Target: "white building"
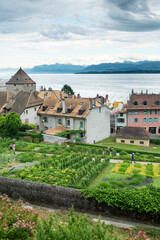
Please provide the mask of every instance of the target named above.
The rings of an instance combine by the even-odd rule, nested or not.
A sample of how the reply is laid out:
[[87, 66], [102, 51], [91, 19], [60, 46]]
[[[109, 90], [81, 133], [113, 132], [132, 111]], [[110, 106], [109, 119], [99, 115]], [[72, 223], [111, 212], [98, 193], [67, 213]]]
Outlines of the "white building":
[[[57, 126], [62, 125], [72, 130], [83, 130], [78, 132], [76, 136], [80, 138], [81, 142], [94, 143], [110, 136], [110, 111], [107, 106], [99, 102], [94, 99], [83, 98], [77, 97], [59, 99], [51, 97], [50, 98], [45, 95], [44, 103], [38, 111], [38, 115], [40, 116], [40, 126], [41, 130], [46, 130], [54, 128], [57, 128]], [[69, 133], [67, 138], [71, 137]]]
[[117, 133], [119, 130], [127, 125], [127, 105], [125, 104], [121, 106], [121, 109], [114, 108], [111, 112], [111, 133]]

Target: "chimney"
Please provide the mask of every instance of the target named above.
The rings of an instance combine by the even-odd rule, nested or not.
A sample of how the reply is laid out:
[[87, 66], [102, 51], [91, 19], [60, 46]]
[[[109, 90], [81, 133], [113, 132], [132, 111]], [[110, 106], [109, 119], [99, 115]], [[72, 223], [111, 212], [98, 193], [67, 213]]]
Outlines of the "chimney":
[[60, 100], [62, 100], [62, 93], [60, 93]]
[[40, 91], [43, 91], [43, 86], [41, 86], [40, 89]]
[[79, 92], [77, 95], [77, 98], [81, 98]]
[[62, 99], [62, 111], [64, 115], [66, 112], [66, 100], [64, 99]]
[[45, 95], [44, 93], [44, 99], [47, 99], [48, 97], [48, 93], [47, 91]]
[[92, 108], [92, 98], [89, 98], [89, 110], [93, 109]]
[[100, 101], [101, 105], [104, 105], [104, 97], [101, 96]]
[[50, 87], [49, 86], [48, 91], [52, 91], [52, 88]]
[[107, 93], [105, 97], [106, 99], [107, 101], [108, 99], [108, 95]]
[[143, 90], [141, 90], [141, 96], [143, 94]]
[[68, 98], [72, 98], [72, 94], [68, 94]]
[[46, 91], [46, 87], [44, 87], [43, 91]]
[[132, 94], [134, 94], [134, 90], [132, 88]]
[[99, 98], [99, 94], [98, 93], [96, 97]]
[[148, 90], [146, 90], [146, 95], [148, 95]]
[[94, 97], [92, 100], [92, 103], [95, 107], [96, 105], [96, 99]]

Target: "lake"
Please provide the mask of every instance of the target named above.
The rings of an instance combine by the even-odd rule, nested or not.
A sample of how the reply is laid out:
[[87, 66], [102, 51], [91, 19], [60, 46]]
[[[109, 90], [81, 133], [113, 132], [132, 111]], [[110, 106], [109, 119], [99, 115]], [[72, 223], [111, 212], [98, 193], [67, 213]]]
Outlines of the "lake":
[[[160, 93], [160, 74], [28, 74], [37, 84], [37, 90], [39, 90], [40, 86], [44, 86], [48, 89], [50, 87], [55, 90], [62, 88], [64, 84], [70, 85], [77, 95], [78, 92], [83, 97], [93, 97], [98, 94], [104, 96], [107, 94], [109, 95], [109, 98], [112, 102], [116, 100], [122, 100], [126, 102], [132, 89], [133, 89], [139, 93], [142, 89], [145, 93], [146, 89], [151, 93], [153, 92], [156, 93]], [[5, 82], [9, 80], [11, 76], [15, 74], [16, 73], [0, 73], [0, 90], [4, 89], [4, 88]]]

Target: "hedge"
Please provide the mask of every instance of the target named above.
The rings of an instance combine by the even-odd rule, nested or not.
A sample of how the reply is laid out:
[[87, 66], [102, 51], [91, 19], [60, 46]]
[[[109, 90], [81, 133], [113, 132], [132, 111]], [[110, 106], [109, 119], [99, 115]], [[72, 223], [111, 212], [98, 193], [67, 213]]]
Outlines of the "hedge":
[[19, 139], [21, 137], [28, 137], [32, 138], [33, 142], [34, 140], [35, 139], [39, 139], [39, 142], [43, 141], [43, 135], [40, 133], [34, 133], [22, 132], [18, 132], [16, 138]]
[[160, 139], [150, 139], [150, 143], [151, 143], [159, 145], [160, 143]]
[[[160, 153], [146, 151], [140, 150], [131, 150], [123, 148], [114, 147], [114, 150], [118, 151], [116, 152], [124, 151], [131, 154], [132, 153], [134, 152], [135, 153], [147, 154], [151, 154], [155, 156], [159, 156], [160, 158]], [[106, 149], [108, 149], [108, 147], [103, 145], [94, 144], [80, 143], [75, 143], [75, 145], [79, 145], [91, 147], [96, 147]], [[69, 143], [67, 144], [72, 144], [70, 143]]]

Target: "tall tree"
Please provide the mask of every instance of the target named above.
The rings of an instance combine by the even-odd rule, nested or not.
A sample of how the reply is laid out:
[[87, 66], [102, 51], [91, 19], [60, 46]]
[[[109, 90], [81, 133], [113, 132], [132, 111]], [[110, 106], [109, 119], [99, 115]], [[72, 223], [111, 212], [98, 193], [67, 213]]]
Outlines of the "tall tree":
[[21, 121], [19, 114], [13, 112], [8, 114], [7, 114], [4, 119], [2, 123], [4, 124], [3, 127], [3, 132], [5, 136], [14, 137], [16, 135], [20, 128], [22, 124]]
[[62, 91], [67, 94], [69, 94], [74, 95], [74, 91], [73, 90], [69, 85], [65, 84], [61, 90]]

